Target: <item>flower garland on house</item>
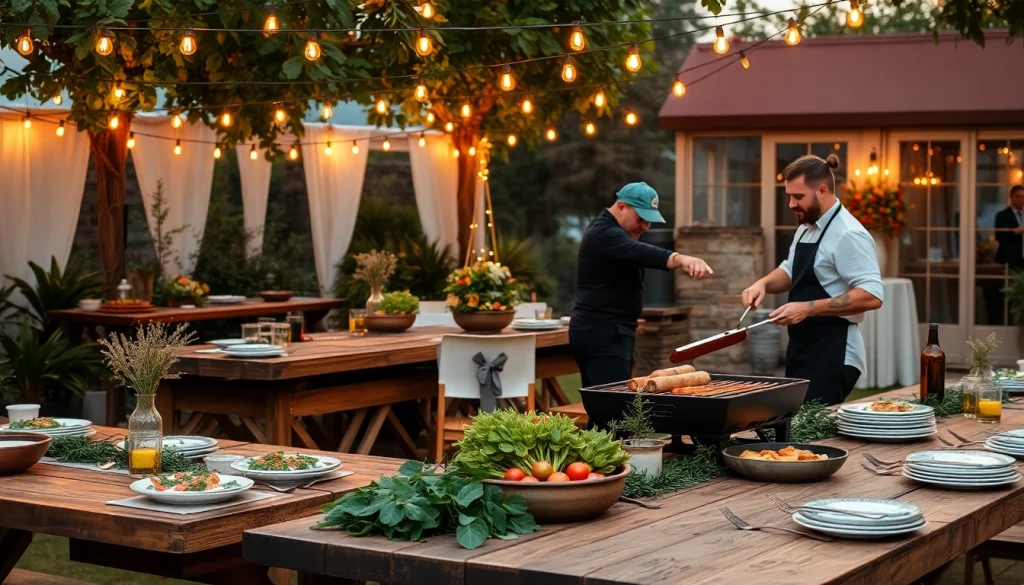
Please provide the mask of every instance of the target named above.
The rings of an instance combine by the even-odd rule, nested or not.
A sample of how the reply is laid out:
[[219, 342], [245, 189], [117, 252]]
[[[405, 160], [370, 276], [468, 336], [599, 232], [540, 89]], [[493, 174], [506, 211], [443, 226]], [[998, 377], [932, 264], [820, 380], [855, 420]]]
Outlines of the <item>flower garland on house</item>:
[[508, 268], [497, 263], [487, 261], [454, 270], [448, 277], [446, 290], [447, 296], [447, 304], [453, 312], [466, 313], [485, 311], [503, 311], [512, 310], [521, 300], [522, 286], [511, 274]]
[[844, 185], [844, 194], [843, 204], [852, 215], [869, 231], [877, 231], [889, 236], [898, 236], [905, 225], [906, 206], [899, 186], [885, 181], [869, 181], [861, 185], [852, 179]]

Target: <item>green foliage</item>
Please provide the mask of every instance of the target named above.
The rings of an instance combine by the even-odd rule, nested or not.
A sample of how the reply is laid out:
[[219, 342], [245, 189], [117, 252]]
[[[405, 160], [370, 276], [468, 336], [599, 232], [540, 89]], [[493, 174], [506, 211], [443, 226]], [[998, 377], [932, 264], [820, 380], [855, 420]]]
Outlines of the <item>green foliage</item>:
[[379, 306], [379, 310], [389, 315], [407, 315], [416, 312], [419, 306], [419, 298], [409, 293], [409, 291], [401, 291], [399, 292], [390, 292], [383, 295], [383, 299]]
[[550, 293], [553, 285], [546, 269], [545, 263], [541, 256], [539, 248], [533, 239], [520, 239], [510, 234], [503, 234], [498, 237], [496, 249], [498, 258], [503, 266], [507, 267], [526, 291], [536, 292], [540, 295], [546, 295]]
[[35, 277], [36, 282], [34, 286], [22, 279], [7, 274], [17, 291], [22, 294], [28, 306], [22, 310], [31, 320], [44, 337], [50, 337], [59, 327], [59, 323], [48, 318], [47, 311], [76, 308], [80, 300], [91, 297], [98, 298], [102, 293], [102, 283], [97, 272], [86, 272], [79, 263], [70, 263], [63, 274], [55, 257], [51, 257], [51, 264], [49, 272], [33, 262], [28, 263]]
[[636, 393], [633, 400], [623, 413], [621, 420], [613, 420], [608, 423], [609, 430], [615, 435], [624, 435], [631, 440], [641, 440], [650, 438], [655, 434], [655, 430], [651, 422], [651, 416], [653, 408], [650, 402], [644, 399], [642, 393]]
[[[112, 461], [118, 469], [129, 469], [128, 453], [107, 441], [95, 441], [87, 437], [54, 437], [45, 456], [51, 457], [63, 462], [102, 465]], [[206, 465], [199, 461], [193, 461], [172, 450], [164, 450], [161, 455], [161, 473], [170, 473], [185, 472], [204, 473], [208, 472]]]
[[812, 400], [803, 404], [791, 421], [790, 439], [794, 442], [803, 443], [819, 440], [834, 436], [838, 433], [837, 413], [817, 400]]
[[15, 397], [11, 383], [13, 376], [13, 372], [8, 359], [0, 359], [0, 400], [10, 403], [14, 401]]
[[[961, 387], [957, 386], [955, 387], [947, 387], [941, 400], [933, 396], [929, 396], [923, 401], [914, 401], [933, 407], [936, 417], [945, 417], [963, 413], [963, 392]], [[1004, 403], [1007, 394], [1004, 391]]]
[[437, 466], [409, 460], [401, 467], [397, 476], [383, 477], [366, 487], [360, 488], [323, 507], [325, 519], [314, 525], [312, 529], [343, 528], [352, 536], [382, 534], [393, 541], [421, 541], [432, 535], [455, 532], [457, 541], [463, 548], [474, 549], [480, 546], [489, 538], [514, 539], [538, 529], [533, 517], [527, 513], [526, 501], [519, 495], [504, 497], [501, 488], [459, 475], [456, 469], [444, 470]]
[[173, 254], [174, 239], [185, 231], [190, 226], [187, 224], [171, 229], [166, 226], [170, 211], [163, 190], [162, 178], [158, 182], [150, 204], [151, 214], [153, 218], [153, 227], [151, 239], [153, 243], [156, 259], [154, 264], [151, 268], [154, 273], [154, 282], [159, 286], [168, 275], [163, 275], [163, 267], [173, 262], [181, 269], [181, 260]]
[[453, 461], [463, 472], [476, 476], [500, 478], [508, 468], [519, 467], [528, 473], [535, 462], [548, 461], [556, 471], [563, 471], [570, 464], [577, 461], [586, 462], [595, 472], [610, 473], [627, 462], [628, 456], [609, 433], [597, 430], [579, 431], [572, 419], [560, 414], [555, 415], [528, 413], [522, 414], [510, 409], [477, 414], [472, 425], [466, 427], [464, 439], [457, 444], [459, 451]]
[[83, 395], [104, 373], [96, 344], [71, 345], [58, 328], [48, 337], [44, 337], [24, 320], [17, 339], [0, 329], [0, 345], [9, 360], [10, 372], [13, 376], [8, 394], [23, 402], [44, 402], [55, 399], [68, 393]]
[[504, 311], [513, 309], [522, 299], [522, 286], [512, 275], [508, 267], [488, 261], [457, 269], [448, 276], [445, 292], [448, 296], [447, 303], [452, 312], [467, 313], [482, 311]]
[[986, 340], [980, 340], [968, 339], [967, 342], [971, 349], [971, 356], [969, 360], [972, 369], [977, 369], [981, 371], [991, 370], [989, 358], [991, 353], [998, 345], [998, 340], [996, 335], [993, 331]]
[[720, 461], [716, 449], [709, 446], [699, 446], [693, 454], [665, 461], [660, 475], [653, 478], [641, 473], [632, 473], [627, 477], [622, 496], [632, 498], [655, 498], [708, 481], [716, 477], [724, 475], [727, 471]]

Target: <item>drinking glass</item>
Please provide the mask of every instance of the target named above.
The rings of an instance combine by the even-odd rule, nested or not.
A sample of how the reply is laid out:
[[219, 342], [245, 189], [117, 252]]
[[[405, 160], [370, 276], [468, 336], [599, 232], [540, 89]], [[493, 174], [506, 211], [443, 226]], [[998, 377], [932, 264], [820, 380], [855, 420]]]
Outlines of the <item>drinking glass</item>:
[[296, 312], [289, 312], [286, 317], [286, 322], [291, 326], [291, 341], [292, 343], [304, 341], [304, 316], [302, 312]]
[[1002, 390], [1000, 386], [990, 379], [985, 380], [983, 379], [974, 385], [974, 391], [977, 398], [977, 402], [976, 419], [980, 422], [988, 424], [994, 424], [999, 423], [1001, 419], [1002, 401]]
[[552, 317], [552, 308], [548, 307], [544, 309], [539, 309], [535, 310], [535, 316], [536, 320], [550, 320]]
[[366, 332], [365, 320], [366, 314], [366, 309], [353, 309], [349, 311], [349, 330], [351, 335], [358, 336], [364, 335]]
[[283, 322], [271, 324], [272, 330], [272, 344], [282, 347], [286, 347], [291, 342], [291, 325], [288, 323]]
[[246, 343], [260, 343], [259, 324], [255, 323], [247, 323], [242, 325], [242, 339], [244, 339]]
[[258, 323], [259, 339], [261, 343], [273, 344], [273, 334], [275, 322], [273, 319], [264, 318], [260, 318]]

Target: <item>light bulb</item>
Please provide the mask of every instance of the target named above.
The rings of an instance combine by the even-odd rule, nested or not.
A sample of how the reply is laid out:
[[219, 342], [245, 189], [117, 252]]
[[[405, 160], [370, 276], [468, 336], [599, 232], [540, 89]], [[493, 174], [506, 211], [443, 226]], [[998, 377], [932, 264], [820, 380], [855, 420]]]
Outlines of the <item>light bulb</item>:
[[507, 142], [510, 147], [515, 147], [518, 141], [516, 135], [512, 134], [509, 134], [507, 138]]
[[135, 145], [135, 140], [134, 133], [130, 131], [129, 136], [127, 142], [127, 147], [129, 150], [134, 149]]
[[220, 147], [218, 145], [213, 151], [213, 157], [218, 160], [220, 159], [222, 155], [222, 151]]
[[415, 42], [414, 47], [415, 52], [420, 56], [423, 57], [430, 55], [433, 49], [433, 45], [432, 40], [425, 30], [421, 30]]
[[182, 54], [187, 56], [192, 55], [197, 51], [197, 41], [191, 27], [187, 27], [179, 43], [179, 50]]
[[293, 161], [298, 160], [299, 156], [299, 149], [295, 146], [294, 146], [289, 150], [288, 157], [289, 159]]
[[453, 132], [454, 128], [454, 124], [451, 122], [447, 122], [444, 127], [445, 132], [449, 133]]
[[503, 91], [512, 91], [516, 86], [516, 80], [509, 65], [505, 65], [502, 70], [499, 86]]
[[460, 152], [458, 148], [455, 148], [453, 151], [453, 158], [459, 158], [460, 156]]
[[232, 126], [233, 120], [231, 113], [225, 110], [220, 117], [220, 125], [225, 128]]
[[26, 28], [20, 36], [16, 40], [16, 51], [23, 56], [29, 56], [34, 50], [34, 43], [32, 39], [30, 29]]
[[420, 3], [420, 13], [423, 18], [428, 19], [432, 19], [436, 13], [435, 9], [431, 2], [425, 1]]
[[174, 154], [176, 155], [180, 155], [182, 151], [181, 142], [179, 138], [176, 142], [174, 149]]
[[864, 23], [864, 15], [861, 9], [860, 9], [858, 0], [850, 0], [850, 10], [846, 16], [846, 24], [851, 28], [858, 28]]
[[599, 91], [594, 98], [594, 103], [596, 107], [601, 108], [605, 106], [606, 102], [606, 97], [603, 91]]
[[426, 122], [428, 125], [432, 125], [436, 122], [436, 117], [434, 113], [432, 112], [428, 112], [426, 118]]
[[65, 122], [63, 119], [59, 121], [59, 125], [57, 129], [56, 130], [56, 135], [59, 137], [63, 137], [65, 133]]
[[583, 32], [582, 27], [578, 26], [574, 26], [570, 35], [569, 45], [572, 50], [577, 51], [582, 51], [586, 46], [586, 37]]
[[554, 142], [557, 138], [557, 133], [555, 129], [553, 128], [549, 128], [546, 132], [546, 140]]
[[327, 103], [323, 103], [321, 110], [321, 117], [324, 121], [330, 119], [333, 115], [333, 108]]
[[578, 72], [576, 67], [573, 63], [571, 57], [566, 56], [564, 60], [561, 75], [562, 80], [568, 83], [574, 82], [578, 76]]
[[280, 23], [276, 15], [273, 11], [269, 11], [266, 17], [263, 27], [264, 34], [268, 37], [271, 35], [276, 33], [280, 28]]
[[596, 125], [592, 122], [588, 121], [585, 126], [585, 132], [587, 136], [592, 136], [596, 134]]
[[715, 52], [719, 54], [723, 54], [727, 53], [730, 47], [728, 40], [725, 37], [723, 27], [719, 26], [715, 30], [716, 37], [713, 46]]
[[385, 99], [381, 97], [377, 100], [375, 105], [375, 109], [378, 114], [383, 115], [388, 112], [388, 105]]
[[62, 97], [59, 93], [58, 95], [55, 95], [52, 99], [55, 105], [61, 105], [62, 101]]
[[115, 87], [113, 93], [114, 98], [119, 100], [123, 98], [126, 93], [122, 86], [118, 83]]
[[744, 69], [749, 69], [750, 65], [750, 63], [744, 52], [741, 51], [740, 54], [741, 60], [740, 58], [741, 65], [742, 65]]
[[95, 49], [98, 54], [104, 56], [110, 55], [113, 51], [114, 42], [110, 32], [106, 29], [102, 29], [98, 37], [95, 45]]
[[351, 150], [353, 154], [358, 154], [359, 152], [359, 148], [357, 143], [354, 139], [353, 141]]
[[181, 117], [180, 113], [175, 113], [171, 121], [172, 127], [177, 129], [182, 127], [183, 123], [182, 117]]
[[25, 129], [27, 129], [31, 128], [32, 124], [31, 118], [30, 115], [25, 115], [23, 118], [23, 125]]
[[801, 34], [796, 20], [792, 19], [789, 19], [787, 30], [784, 39], [787, 44], [794, 46], [800, 43], [801, 39]]
[[389, 151], [391, 148], [391, 144], [389, 140], [385, 139], [382, 144], [382, 149], [385, 151]]
[[630, 44], [629, 52], [625, 64], [627, 70], [634, 73], [638, 72], [642, 66], [642, 61], [636, 43], [634, 42]]
[[277, 108], [274, 113], [274, 121], [279, 125], [283, 124], [287, 121], [288, 117], [287, 112], [282, 108]]
[[422, 103], [427, 101], [429, 97], [429, 91], [424, 83], [421, 78], [414, 91], [414, 96], [416, 100]]
[[677, 97], [681, 97], [685, 95], [686, 91], [686, 86], [681, 80], [677, 79], [674, 83], [672, 89], [672, 93]]
[[258, 158], [258, 153], [255, 145], [252, 145], [251, 150], [250, 148], [249, 159], [252, 161], [256, 161]]
[[321, 56], [321, 48], [316, 38], [316, 34], [315, 33], [308, 38], [304, 51], [304, 55], [306, 59], [312, 62], [317, 61]]
[[534, 107], [531, 99], [527, 97], [523, 101], [521, 105], [522, 112], [528, 115], [533, 113]]
[[331, 142], [328, 141], [325, 146], [324, 153], [326, 155], [332, 155], [332, 149]]
[[630, 126], [636, 125], [638, 121], [638, 116], [633, 112], [631, 111], [626, 113], [625, 120], [626, 124]]
[[119, 126], [119, 117], [116, 115], [111, 115], [108, 121], [108, 128], [115, 131]]
[[460, 109], [460, 113], [463, 118], [470, 118], [472, 115], [472, 109], [469, 103], [464, 103]]
[[425, 134], [421, 132], [418, 142], [418, 146], [422, 148], [426, 146], [426, 143]]

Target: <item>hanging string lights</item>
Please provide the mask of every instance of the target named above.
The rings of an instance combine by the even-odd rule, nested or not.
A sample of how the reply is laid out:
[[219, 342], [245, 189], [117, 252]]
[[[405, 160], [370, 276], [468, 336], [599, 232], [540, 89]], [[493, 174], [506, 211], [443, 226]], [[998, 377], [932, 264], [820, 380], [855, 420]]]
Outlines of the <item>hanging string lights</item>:
[[332, 149], [332, 142], [328, 141], [325, 146], [324, 150], [324, 154], [328, 156], [332, 155], [333, 150]]
[[322, 120], [326, 121], [333, 117], [333, 109], [329, 103], [324, 102], [321, 109], [320, 116]]
[[444, 129], [446, 133], [452, 133], [454, 130], [454, 125], [453, 123], [449, 121], [444, 125]]
[[521, 109], [523, 114], [530, 115], [534, 112], [534, 105], [532, 101], [528, 95], [521, 103]]
[[629, 126], [635, 126], [638, 122], [638, 118], [637, 114], [631, 111], [628, 111], [625, 116], [625, 123]]
[[672, 93], [677, 97], [683, 97], [686, 92], [686, 86], [677, 75], [676, 79], [672, 87]]
[[588, 121], [585, 125], [584, 129], [586, 136], [594, 136], [597, 130], [596, 126], [592, 121]]
[[23, 56], [28, 56], [34, 52], [34, 42], [33, 42], [30, 29], [26, 28], [16, 40], [15, 44], [17, 52]]
[[63, 100], [61, 95], [59, 93], [53, 97], [52, 100], [55, 105], [61, 105]]
[[135, 149], [134, 148], [136, 143], [134, 133], [130, 131], [127, 141], [126, 145], [129, 150]]
[[603, 108], [607, 102], [606, 97], [603, 90], [599, 90], [597, 94], [595, 94], [594, 99], [594, 105], [598, 108]]
[[414, 96], [417, 101], [424, 103], [429, 99], [429, 91], [422, 78], [421, 77], [418, 81], [414, 91]]
[[436, 115], [432, 112], [428, 112], [426, 116], [426, 122], [428, 126], [434, 124], [436, 120]]
[[509, 134], [507, 138], [507, 143], [510, 147], [514, 147], [518, 144], [518, 140], [515, 134]]
[[472, 116], [472, 107], [468, 102], [464, 102], [460, 109], [460, 113], [462, 118], [467, 119]]
[[720, 54], [724, 54], [729, 51], [730, 45], [725, 36], [723, 27], [717, 26], [715, 29], [715, 35], [716, 37], [713, 43], [713, 48], [716, 53]]
[[424, 132], [420, 132], [420, 134], [418, 142], [418, 146], [421, 148], [426, 146], [426, 141], [425, 134]]
[[391, 147], [391, 145], [390, 141], [386, 138], [385, 138], [382, 144], [382, 150], [386, 151], [390, 151]]
[[846, 24], [851, 28], [859, 28], [864, 22], [864, 15], [859, 5], [859, 0], [850, 0], [850, 9], [846, 16]]
[[433, 50], [433, 42], [431, 38], [424, 29], [421, 29], [414, 45], [414, 49], [417, 54], [422, 57], [429, 56]]
[[561, 75], [561, 79], [567, 83], [572, 83], [577, 79], [578, 75], [577, 69], [570, 56], [566, 55], [564, 59]]
[[746, 56], [745, 52], [741, 51], [740, 54], [741, 59], [740, 60], [741, 64], [744, 69], [749, 69], [750, 65], [750, 63], [747, 57]]
[[359, 154], [359, 148], [358, 144], [356, 140], [352, 140], [352, 146], [351, 150], [354, 155]]
[[305, 46], [303, 54], [308, 61], [313, 62], [317, 61], [321, 57], [322, 51], [319, 43], [317, 40], [317, 35], [315, 32], [310, 35]]
[[24, 128], [26, 129], [30, 129], [32, 125], [31, 114], [26, 114], [22, 119]]
[[299, 151], [298, 147], [293, 145], [288, 153], [288, 158], [293, 161], [298, 160], [299, 158]]
[[280, 30], [280, 23], [278, 18], [273, 10], [268, 10], [263, 26], [264, 36], [268, 37], [274, 34]]
[[376, 101], [375, 106], [375, 110], [378, 114], [383, 115], [387, 113], [389, 108], [387, 101], [383, 97], [379, 97]]
[[117, 83], [114, 88], [113, 97], [118, 100], [122, 99], [125, 95], [125, 91], [120, 83]]
[[119, 119], [118, 115], [114, 114], [109, 117], [108, 122], [108, 128], [112, 130], [116, 130], [119, 126]]
[[197, 41], [193, 31], [192, 27], [186, 27], [185, 31], [179, 43], [179, 50], [182, 55], [189, 56], [194, 54], [197, 50]]
[[171, 124], [173, 128], [177, 129], [183, 127], [183, 120], [181, 116], [180, 112], [175, 112], [171, 119]]
[[221, 115], [219, 119], [220, 125], [225, 128], [232, 126], [233, 122], [233, 118], [231, 114], [228, 110], [224, 110]]
[[180, 156], [182, 152], [181, 140], [177, 139], [173, 150], [174, 154]]
[[274, 120], [276, 124], [281, 125], [285, 124], [288, 118], [287, 112], [281, 107], [275, 108], [274, 116]]
[[427, 19], [433, 19], [436, 13], [435, 7], [433, 5], [429, 0], [421, 0], [419, 4], [420, 14], [422, 18]]
[[507, 63], [502, 69], [499, 85], [500, 89], [507, 92], [514, 90], [517, 84], [511, 68]]
[[557, 138], [557, 133], [554, 127], [549, 127], [546, 132], [546, 139], [550, 142], [554, 142]]
[[258, 153], [256, 148], [256, 144], [252, 145], [249, 154], [249, 159], [252, 161], [256, 161], [258, 158]]
[[222, 149], [218, 146], [214, 148], [213, 153], [213, 158], [217, 160], [221, 159], [222, 153]]
[[95, 50], [100, 56], [108, 56], [113, 52], [114, 42], [112, 37], [108, 29], [104, 28], [101, 31], [96, 41]]
[[63, 137], [65, 133], [65, 120], [61, 119], [59, 122], [58, 128], [56, 130], [56, 135], [59, 137]]
[[569, 45], [571, 49], [578, 52], [584, 50], [586, 46], [586, 37], [581, 26], [574, 26], [569, 38]]
[[794, 46], [800, 43], [801, 39], [801, 33], [797, 21], [791, 18], [790, 17], [784, 39], [787, 44]]
[[632, 42], [629, 47], [629, 52], [625, 64], [627, 70], [634, 73], [638, 72], [642, 67], [642, 63], [637, 44]]

